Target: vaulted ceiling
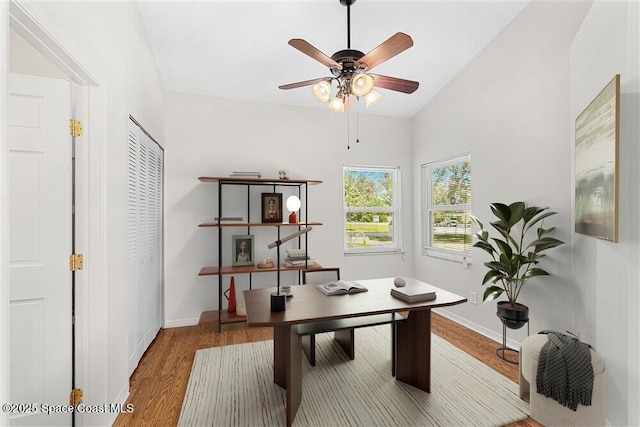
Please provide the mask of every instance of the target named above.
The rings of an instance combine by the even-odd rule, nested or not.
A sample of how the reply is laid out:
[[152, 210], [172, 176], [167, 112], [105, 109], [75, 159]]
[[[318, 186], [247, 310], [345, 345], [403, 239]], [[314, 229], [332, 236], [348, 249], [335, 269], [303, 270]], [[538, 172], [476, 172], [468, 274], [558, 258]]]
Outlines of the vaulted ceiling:
[[[329, 56], [339, 50], [347, 48], [347, 9], [336, 0], [260, 1], [155, 1], [139, 0], [138, 4], [166, 90], [249, 101], [319, 108], [326, 108], [314, 98], [309, 87], [287, 90], [277, 89], [280, 85], [331, 75], [326, 67], [288, 45], [290, 38], [302, 38]], [[351, 8], [351, 48], [367, 53], [398, 31], [412, 36], [414, 46], [375, 68], [378, 74], [419, 81], [421, 86], [411, 95], [380, 89], [383, 99], [365, 113], [396, 117], [412, 117], [527, 5], [529, 0], [479, 1], [392, 1], [358, 0]]]

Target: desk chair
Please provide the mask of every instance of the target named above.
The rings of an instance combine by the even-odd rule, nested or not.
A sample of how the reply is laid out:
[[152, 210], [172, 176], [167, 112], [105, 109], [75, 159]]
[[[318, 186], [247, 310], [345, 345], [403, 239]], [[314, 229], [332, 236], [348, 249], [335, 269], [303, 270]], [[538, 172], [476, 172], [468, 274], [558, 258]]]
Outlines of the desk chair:
[[[392, 375], [395, 376], [396, 370], [396, 323], [407, 319], [400, 313], [395, 313], [387, 318], [383, 315], [376, 315], [357, 318], [350, 327], [346, 325], [349, 321], [342, 320], [337, 328], [333, 330], [334, 334], [334, 339], [341, 343], [343, 349], [349, 358], [353, 360], [355, 357], [355, 328], [390, 323], [391, 325], [391, 339]], [[302, 270], [302, 284], [320, 284], [340, 280], [340, 268], [318, 268]], [[316, 366], [315, 333], [306, 331], [301, 337], [303, 350], [308, 359], [311, 366]], [[328, 333], [331, 329], [325, 329]], [[360, 320], [365, 319], [364, 323]]]
[[[317, 268], [313, 269], [302, 269], [302, 284], [322, 284], [340, 280], [340, 268]], [[315, 338], [315, 334], [311, 334], [302, 337], [302, 345], [305, 349], [305, 353], [309, 355], [309, 362], [311, 366], [316, 366]], [[352, 329], [350, 333], [354, 333]]]

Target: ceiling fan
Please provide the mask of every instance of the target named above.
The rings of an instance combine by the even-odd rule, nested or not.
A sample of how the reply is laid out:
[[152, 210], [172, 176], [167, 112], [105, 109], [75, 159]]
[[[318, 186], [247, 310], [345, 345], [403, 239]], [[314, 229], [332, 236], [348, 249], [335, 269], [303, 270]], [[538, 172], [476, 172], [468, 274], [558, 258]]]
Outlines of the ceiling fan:
[[350, 47], [350, 7], [357, 0], [339, 0], [340, 4], [347, 7], [347, 49], [341, 50], [329, 57], [303, 39], [291, 39], [288, 44], [324, 65], [328, 67], [333, 77], [323, 77], [279, 86], [280, 89], [286, 90], [308, 86], [312, 86], [312, 92], [317, 99], [325, 104], [331, 97], [332, 81], [337, 82], [337, 93], [327, 107], [331, 110], [337, 112], [343, 112], [353, 104], [354, 100], [363, 97], [367, 108], [376, 103], [383, 96], [373, 88], [376, 87], [410, 94], [417, 90], [419, 82], [370, 73], [370, 70], [414, 45], [413, 40], [406, 34], [398, 32], [366, 54]]

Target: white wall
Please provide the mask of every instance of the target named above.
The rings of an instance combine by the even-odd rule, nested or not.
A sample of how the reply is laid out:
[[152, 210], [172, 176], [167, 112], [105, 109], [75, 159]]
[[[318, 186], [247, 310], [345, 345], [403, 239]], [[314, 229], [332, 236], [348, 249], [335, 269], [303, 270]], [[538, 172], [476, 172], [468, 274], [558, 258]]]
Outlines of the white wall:
[[613, 425], [640, 425], [638, 410], [639, 356], [640, 329], [638, 324], [640, 235], [638, 216], [640, 210], [638, 161], [640, 154], [637, 144], [640, 138], [639, 121], [639, 35], [640, 16], [638, 2], [604, 2], [597, 1], [590, 10], [571, 45], [570, 54], [570, 101], [571, 123], [616, 74], [621, 74], [619, 192], [619, 243], [611, 243], [579, 234], [574, 234], [573, 253], [574, 264], [572, 297], [575, 305], [575, 326], [582, 329], [584, 339], [595, 347], [603, 359], [607, 370], [608, 421]]
[[[94, 354], [97, 347], [104, 354], [101, 341], [106, 340], [105, 368], [95, 359], [90, 359], [86, 372], [99, 369], [103, 383], [85, 393], [84, 403], [99, 404], [124, 401], [128, 394], [126, 314], [126, 228], [127, 126], [130, 113], [162, 142], [164, 90], [152, 56], [137, 6], [131, 2], [46, 2], [28, 6], [43, 17], [50, 29], [55, 27], [55, 34], [61, 35], [62, 47], [79, 54], [92, 67], [102, 71], [104, 78], [101, 104], [105, 108], [99, 120], [104, 126], [100, 132], [104, 139], [106, 159], [102, 164], [107, 167], [102, 184], [106, 194], [106, 218], [102, 219], [106, 225], [102, 235], [108, 245], [108, 250], [101, 261], [105, 268], [101, 283], [88, 282], [87, 286], [104, 286], [95, 293], [106, 297], [100, 302], [100, 311], [105, 311], [106, 325], [100, 316], [87, 320], [93, 328], [86, 340], [85, 354]], [[29, 67], [40, 68], [32, 74], [52, 72], [47, 62], [33, 62], [34, 56], [27, 61], [15, 61], [18, 71], [29, 72]], [[118, 414], [96, 415], [91, 421], [101, 425], [110, 424]], [[29, 56], [32, 52], [19, 39], [10, 47]], [[85, 263], [89, 269], [93, 261], [90, 254], [85, 254]], [[92, 132], [85, 123], [85, 132]], [[91, 193], [88, 197], [100, 197]]]
[[[329, 111], [262, 104], [175, 93], [169, 93], [166, 104], [166, 137], [169, 147], [166, 153], [166, 206], [167, 210], [166, 263], [166, 327], [196, 324], [202, 311], [217, 309], [217, 276], [198, 277], [198, 272], [204, 266], [217, 266], [217, 228], [197, 228], [198, 223], [213, 221], [217, 213], [217, 184], [198, 182], [198, 176], [225, 176], [235, 170], [258, 170], [267, 178], [275, 178], [280, 168], [288, 169], [291, 178], [318, 179], [325, 183], [309, 187], [309, 220], [323, 222], [308, 234], [310, 255], [324, 266], [340, 266], [344, 278], [367, 278], [410, 274], [412, 270], [411, 198], [410, 125], [408, 119], [387, 118], [361, 114], [359, 118], [359, 144], [354, 144], [355, 134], [351, 140], [351, 149], [347, 150], [347, 116]], [[364, 165], [389, 165], [402, 167], [404, 242], [407, 255], [344, 256], [342, 249], [342, 165], [354, 163]], [[276, 250], [267, 250], [267, 244], [276, 239], [275, 229], [256, 227], [251, 230], [255, 237], [255, 255], [257, 259], [267, 256], [276, 257]], [[225, 193], [225, 215], [244, 213], [245, 191]], [[253, 287], [274, 286], [275, 273], [253, 274]], [[231, 235], [245, 233], [246, 229], [224, 229], [223, 240], [226, 245], [222, 256], [229, 260]], [[237, 292], [248, 287], [248, 275], [235, 276]], [[253, 211], [260, 207], [259, 190], [253, 196]], [[292, 273], [281, 276], [283, 281], [296, 280]], [[238, 209], [228, 208], [235, 198], [243, 202], [236, 201]], [[224, 289], [228, 288], [229, 276], [224, 276]], [[351, 117], [351, 130], [355, 130], [355, 117]]]
[[[419, 164], [468, 151], [472, 153], [474, 213], [486, 221], [491, 218], [489, 202], [519, 200], [550, 207], [560, 214], [550, 219], [558, 228], [557, 236], [568, 244], [550, 251], [545, 265], [552, 275], [526, 285], [521, 301], [530, 307], [531, 329], [533, 333], [545, 328], [575, 331], [603, 357], [608, 374], [608, 422], [612, 425], [639, 425], [639, 349], [640, 327], [638, 318], [640, 257], [638, 213], [640, 209], [638, 161], [639, 119], [639, 7], [637, 2], [587, 2], [533, 2], [414, 119], [414, 192], [416, 201], [420, 195]], [[620, 162], [620, 242], [615, 244], [573, 233], [573, 195], [574, 119], [617, 72], [622, 75]], [[480, 293], [485, 255], [474, 250], [473, 266], [465, 270], [459, 264], [418, 255], [420, 242], [416, 240], [415, 275], [464, 295], [472, 291]], [[494, 302], [484, 305], [468, 304], [450, 309], [446, 314], [494, 338], [501, 337], [501, 326], [495, 315]], [[527, 331], [507, 331], [515, 345], [525, 337]], [[415, 206], [414, 227], [420, 229], [419, 206]]]
[[[472, 157], [473, 211], [485, 224], [493, 220], [489, 207], [492, 202], [509, 203], [520, 200], [539, 206], [548, 206], [557, 213], [545, 225], [557, 225], [556, 237], [568, 243], [550, 251], [544, 266], [553, 276], [533, 279], [526, 284], [518, 301], [530, 307], [530, 326], [532, 333], [547, 328], [562, 330], [571, 329], [571, 218], [569, 98], [568, 46], [589, 6], [585, 3], [531, 3], [518, 16], [438, 94], [414, 120], [414, 199], [420, 200], [419, 164], [470, 151]], [[472, 291], [477, 293], [478, 305], [466, 304], [452, 308], [447, 312], [494, 339], [502, 339], [502, 326], [495, 314], [495, 302], [482, 304], [482, 279], [487, 270], [483, 265], [489, 258], [481, 251], [473, 250], [473, 264], [465, 270], [460, 263], [420, 255], [419, 242], [415, 241], [416, 275], [434, 284], [468, 297]], [[526, 335], [526, 327], [516, 331], [508, 331], [508, 337], [521, 341]], [[414, 223], [416, 235], [420, 229], [420, 210], [416, 205]]]

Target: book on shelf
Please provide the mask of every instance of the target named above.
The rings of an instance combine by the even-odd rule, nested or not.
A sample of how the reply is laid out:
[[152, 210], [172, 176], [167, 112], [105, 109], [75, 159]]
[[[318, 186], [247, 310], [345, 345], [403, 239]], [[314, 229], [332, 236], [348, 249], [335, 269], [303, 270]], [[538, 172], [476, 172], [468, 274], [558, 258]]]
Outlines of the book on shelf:
[[302, 256], [306, 256], [307, 254], [307, 250], [303, 249], [299, 249], [295, 248], [297, 249], [286, 249], [286, 252], [288, 256], [297, 257]]
[[233, 222], [244, 221], [244, 218], [241, 216], [224, 216], [220, 217], [215, 217], [215, 221], [225, 222], [225, 221], [229, 222]]
[[310, 257], [305, 249], [287, 249], [286, 252], [287, 254], [284, 261], [285, 265], [290, 266], [299, 266], [307, 264], [310, 265], [314, 263], [314, 260]]
[[413, 285], [409, 286], [396, 288], [391, 288], [391, 295], [395, 297], [403, 300], [407, 302], [419, 302], [432, 300], [436, 298], [436, 291], [433, 287], [426, 285]]
[[312, 258], [309, 256], [296, 256], [288, 255], [286, 258], [286, 260], [293, 261], [300, 261], [309, 260]]
[[368, 288], [361, 284], [355, 281], [350, 281], [338, 280], [338, 281], [317, 285], [318, 290], [327, 295], [338, 295], [359, 293], [368, 291]]
[[298, 267], [308, 265], [310, 266], [316, 262], [312, 259], [293, 260], [285, 259], [284, 261], [284, 265], [291, 267]]
[[231, 177], [255, 177], [259, 178], [261, 177], [261, 173], [260, 172], [242, 171], [235, 171], [230, 174]]

